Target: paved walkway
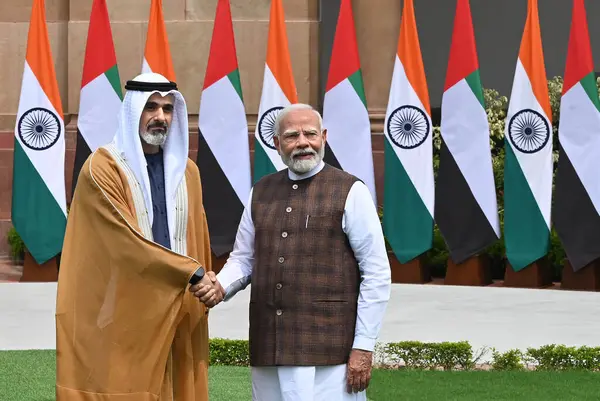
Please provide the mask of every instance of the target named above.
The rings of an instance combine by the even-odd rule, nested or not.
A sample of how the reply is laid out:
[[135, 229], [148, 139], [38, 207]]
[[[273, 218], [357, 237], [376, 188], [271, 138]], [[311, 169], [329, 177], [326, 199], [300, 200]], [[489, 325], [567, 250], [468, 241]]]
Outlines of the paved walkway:
[[[413, 340], [437, 342], [469, 340], [475, 351], [484, 347], [495, 347], [501, 351], [513, 348], [525, 349], [553, 343], [558, 344], [600, 346], [600, 293], [525, 289], [393, 284], [391, 300], [382, 326], [380, 341], [386, 342]], [[55, 326], [54, 322], [56, 283], [0, 283], [0, 349], [55, 349]], [[210, 312], [210, 337], [238, 339], [248, 339], [248, 310], [249, 288], [228, 302], [221, 304]]]
[[11, 260], [6, 256], [0, 256], [0, 282], [17, 282], [21, 277], [23, 269], [23, 265], [15, 265], [12, 260]]

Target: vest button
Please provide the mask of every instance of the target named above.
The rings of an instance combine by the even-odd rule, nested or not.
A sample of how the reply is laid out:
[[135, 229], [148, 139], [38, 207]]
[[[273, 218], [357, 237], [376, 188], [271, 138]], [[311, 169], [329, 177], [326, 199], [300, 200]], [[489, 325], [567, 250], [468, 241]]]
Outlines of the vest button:
[[283, 263], [285, 259], [283, 258], [285, 257], [279, 257], [278, 260], [279, 263]]
[[282, 315], [282, 310], [278, 309], [276, 312], [276, 313], [278, 316]]
[[282, 288], [282, 284], [281, 283], [277, 283], [276, 285], [276, 289], [280, 290]]
[[283, 238], [286, 238], [288, 235], [288, 233], [286, 232], [284, 232], [281, 234]]
[[293, 189], [297, 189], [298, 187], [298, 185], [297, 184], [293, 184], [292, 187]]
[[287, 211], [288, 213], [292, 211], [292, 208], [291, 207], [287, 207], [286, 209], [286, 213]]

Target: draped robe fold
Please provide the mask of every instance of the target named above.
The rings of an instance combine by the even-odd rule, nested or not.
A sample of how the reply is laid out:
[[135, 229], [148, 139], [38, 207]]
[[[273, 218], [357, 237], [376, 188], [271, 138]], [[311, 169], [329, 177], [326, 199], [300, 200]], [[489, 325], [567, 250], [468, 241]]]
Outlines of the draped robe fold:
[[175, 240], [171, 251], [154, 242], [139, 185], [114, 147], [108, 146], [99, 149], [88, 158], [81, 171], [69, 214], [58, 282], [56, 313], [57, 359], [56, 400], [62, 401], [208, 401], [208, 310], [188, 290], [188, 281], [199, 266], [211, 271], [210, 245], [207, 222], [202, 202], [202, 190], [197, 166], [188, 159], [184, 178], [177, 193], [175, 217]]

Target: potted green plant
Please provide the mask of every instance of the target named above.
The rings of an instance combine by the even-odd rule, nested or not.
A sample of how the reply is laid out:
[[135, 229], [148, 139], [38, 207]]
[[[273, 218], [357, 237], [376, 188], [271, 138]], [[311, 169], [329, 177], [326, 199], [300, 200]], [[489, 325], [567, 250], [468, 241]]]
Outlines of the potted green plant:
[[23, 264], [25, 252], [25, 247], [24, 243], [14, 227], [11, 227], [7, 234], [7, 241], [10, 247], [10, 256], [15, 264]]

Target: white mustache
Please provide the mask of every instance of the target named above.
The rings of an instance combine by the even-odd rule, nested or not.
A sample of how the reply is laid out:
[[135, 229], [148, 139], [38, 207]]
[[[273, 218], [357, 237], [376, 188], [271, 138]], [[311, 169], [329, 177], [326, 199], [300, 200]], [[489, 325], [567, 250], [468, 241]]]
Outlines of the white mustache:
[[316, 156], [318, 154], [313, 150], [296, 150], [294, 151], [293, 151], [291, 156], [293, 157], [297, 156], [310, 155]]

